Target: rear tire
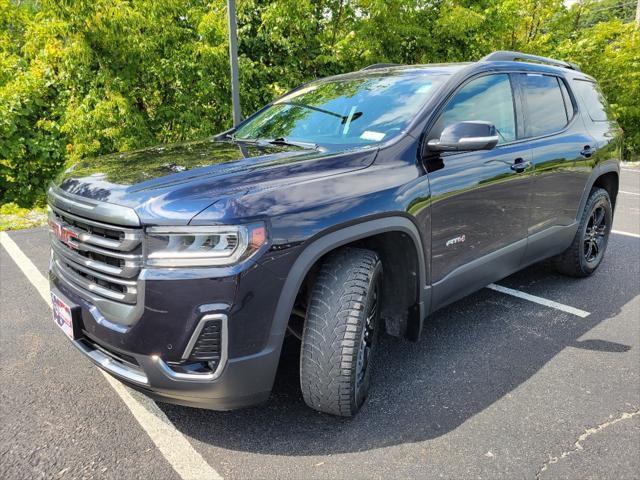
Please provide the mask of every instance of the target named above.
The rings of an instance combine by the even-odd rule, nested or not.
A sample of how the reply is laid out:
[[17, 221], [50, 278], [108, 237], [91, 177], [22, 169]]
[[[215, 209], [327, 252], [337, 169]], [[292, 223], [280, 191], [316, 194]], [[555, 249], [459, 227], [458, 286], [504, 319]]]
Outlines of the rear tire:
[[300, 383], [305, 402], [311, 407], [322, 412], [347, 417], [355, 415], [365, 400], [369, 391], [373, 358], [378, 340], [382, 276], [382, 265], [376, 253], [366, 249], [344, 248], [329, 255], [321, 266], [311, 293], [302, 338], [300, 369]]
[[598, 267], [602, 261], [607, 246], [613, 218], [611, 202], [608, 192], [601, 188], [593, 188], [584, 209], [578, 229], [572, 244], [565, 252], [554, 258], [555, 266], [560, 273], [575, 277], [586, 277], [592, 274]]

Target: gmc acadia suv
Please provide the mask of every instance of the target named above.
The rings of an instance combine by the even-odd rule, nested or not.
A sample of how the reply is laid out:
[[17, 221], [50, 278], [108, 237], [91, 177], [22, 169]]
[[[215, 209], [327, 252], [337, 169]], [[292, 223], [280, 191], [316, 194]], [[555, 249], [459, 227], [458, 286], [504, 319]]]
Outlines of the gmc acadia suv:
[[52, 248], [50, 275], [55, 320], [84, 355], [120, 380], [158, 400], [192, 406], [224, 410], [256, 404], [269, 398], [286, 334], [301, 340], [300, 383], [307, 405], [335, 415], [354, 416], [367, 397], [378, 336], [383, 332], [417, 341], [426, 317], [437, 309], [536, 262], [550, 257], [562, 273], [579, 277], [592, 274], [601, 262], [606, 248], [618, 188], [621, 135], [594, 80], [569, 63], [515, 52], [496, 52], [475, 63], [407, 66], [379, 64], [360, 71], [306, 83], [261, 109], [238, 126], [211, 139], [111, 155], [80, 162], [59, 175], [48, 191]]

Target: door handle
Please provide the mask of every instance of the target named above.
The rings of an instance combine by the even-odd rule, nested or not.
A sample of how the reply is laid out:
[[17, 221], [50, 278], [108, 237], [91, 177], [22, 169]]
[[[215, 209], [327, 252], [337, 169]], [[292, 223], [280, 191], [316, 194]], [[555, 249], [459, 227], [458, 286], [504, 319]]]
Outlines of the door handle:
[[518, 173], [524, 172], [527, 169], [531, 166], [531, 162], [530, 161], [526, 161], [525, 162], [523, 158], [516, 158], [514, 162], [510, 167], [513, 170]]
[[580, 155], [581, 155], [586, 158], [588, 158], [592, 156], [595, 152], [595, 148], [593, 148], [589, 145], [585, 145], [583, 149], [583, 150], [580, 151]]

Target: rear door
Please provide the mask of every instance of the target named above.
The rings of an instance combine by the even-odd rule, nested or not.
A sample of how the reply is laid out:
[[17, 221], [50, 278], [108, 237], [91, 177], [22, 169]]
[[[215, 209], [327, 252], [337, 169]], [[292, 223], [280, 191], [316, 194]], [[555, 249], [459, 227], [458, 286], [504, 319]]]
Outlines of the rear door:
[[579, 164], [580, 169], [586, 178], [591, 172], [592, 163], [612, 160], [617, 162], [622, 156], [622, 136], [620, 128], [613, 118], [612, 113], [598, 85], [593, 81], [585, 77], [570, 78], [569, 85], [574, 93], [578, 102], [582, 107], [582, 117], [589, 133], [594, 138], [596, 151], [590, 162], [584, 161]]
[[500, 137], [498, 145], [492, 150], [435, 154], [427, 157], [427, 167], [432, 197], [431, 210], [432, 234], [432, 305], [437, 308], [518, 269], [525, 248], [529, 213], [529, 193], [530, 151], [527, 142], [517, 142], [518, 122], [515, 108], [516, 98], [510, 73], [494, 73], [475, 77], [461, 86], [445, 106], [427, 136], [427, 140], [439, 137], [441, 131], [448, 125], [462, 121], [487, 121], [495, 125]]
[[[597, 147], [592, 136], [587, 132], [578, 112], [575, 98], [562, 77], [550, 74], [532, 73], [520, 73], [518, 77], [524, 113], [524, 137], [531, 149], [533, 163], [531, 209], [528, 221], [527, 230], [530, 240], [525, 259], [526, 263], [557, 253], [548, 251], [549, 245], [564, 247], [556, 242], [535, 241], [547, 235], [552, 235], [560, 231], [559, 227], [572, 225], [576, 220], [577, 212], [586, 181], [585, 172], [591, 169], [593, 162], [593, 155]], [[569, 234], [569, 244], [573, 235]]]

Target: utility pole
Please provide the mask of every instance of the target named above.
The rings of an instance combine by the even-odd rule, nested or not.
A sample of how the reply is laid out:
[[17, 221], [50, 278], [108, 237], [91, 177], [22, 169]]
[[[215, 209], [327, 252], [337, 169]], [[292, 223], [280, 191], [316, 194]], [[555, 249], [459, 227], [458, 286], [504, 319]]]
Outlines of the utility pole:
[[636, 22], [636, 26], [639, 27], [640, 27], [640, 0], [637, 1], [636, 16], [635, 18]]
[[236, 15], [235, 0], [227, 0], [228, 12], [229, 46], [230, 57], [231, 75], [232, 107], [233, 107], [233, 126], [235, 127], [241, 122], [241, 117], [239, 91], [239, 78], [237, 52], [237, 26]]

